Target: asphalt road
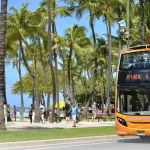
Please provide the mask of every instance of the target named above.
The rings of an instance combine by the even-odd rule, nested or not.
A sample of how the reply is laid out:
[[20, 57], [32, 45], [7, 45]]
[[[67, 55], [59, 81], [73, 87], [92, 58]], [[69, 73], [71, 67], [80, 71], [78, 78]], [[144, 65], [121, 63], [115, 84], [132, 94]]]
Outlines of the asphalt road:
[[148, 150], [150, 147], [150, 139], [149, 139], [146, 141], [141, 139], [137, 137], [133, 138], [125, 138], [121, 139], [117, 138], [109, 139], [101, 139], [95, 140], [97, 139], [79, 140], [79, 139], [75, 141], [69, 140], [70, 141], [64, 140], [65, 141], [47, 142], [35, 143], [34, 144], [30, 143], [27, 143], [27, 142], [23, 144], [9, 145], [6, 144], [5, 146], [0, 145], [0, 150], [49, 150], [53, 149], [58, 150], [95, 150], [141, 150], [146, 149]]

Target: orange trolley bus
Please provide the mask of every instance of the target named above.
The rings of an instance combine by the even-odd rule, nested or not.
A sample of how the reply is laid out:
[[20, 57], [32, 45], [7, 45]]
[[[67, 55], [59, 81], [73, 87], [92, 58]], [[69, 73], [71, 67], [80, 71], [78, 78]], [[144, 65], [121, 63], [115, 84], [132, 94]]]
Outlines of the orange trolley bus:
[[120, 61], [118, 66], [117, 77], [117, 81], [115, 93], [115, 101], [116, 123], [116, 130], [118, 135], [137, 135], [141, 137], [150, 136], [150, 45], [138, 45], [140, 46], [131, 47], [121, 52]]

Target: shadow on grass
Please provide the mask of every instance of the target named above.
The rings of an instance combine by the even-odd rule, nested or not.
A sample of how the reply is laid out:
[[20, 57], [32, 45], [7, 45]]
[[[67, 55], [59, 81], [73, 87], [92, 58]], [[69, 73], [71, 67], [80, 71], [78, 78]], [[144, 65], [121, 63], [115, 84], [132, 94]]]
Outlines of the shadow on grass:
[[63, 129], [65, 128], [57, 127], [50, 128], [48, 127], [43, 127], [31, 126], [33, 127], [29, 126], [25, 126], [27, 127], [19, 128], [13, 128], [13, 127], [6, 130], [12, 131], [16, 131], [29, 130], [49, 130], [52, 129], [50, 130], [55, 129]]

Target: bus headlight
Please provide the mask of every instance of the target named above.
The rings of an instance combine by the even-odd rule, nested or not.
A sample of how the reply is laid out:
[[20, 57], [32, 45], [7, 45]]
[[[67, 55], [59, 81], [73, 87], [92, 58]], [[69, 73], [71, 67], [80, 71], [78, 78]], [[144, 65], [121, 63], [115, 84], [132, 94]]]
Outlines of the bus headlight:
[[117, 117], [118, 122], [122, 125], [127, 127], [127, 124], [125, 120], [119, 117]]

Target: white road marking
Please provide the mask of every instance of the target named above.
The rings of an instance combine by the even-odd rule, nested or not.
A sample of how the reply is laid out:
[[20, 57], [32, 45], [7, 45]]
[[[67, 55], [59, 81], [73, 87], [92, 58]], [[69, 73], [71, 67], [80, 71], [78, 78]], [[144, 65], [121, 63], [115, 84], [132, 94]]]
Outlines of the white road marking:
[[[93, 143], [82, 144], [72, 145], [68, 144], [70, 145], [58, 146], [57, 145], [52, 147], [46, 147], [31, 149], [25, 149], [28, 150], [43, 150], [53, 148], [54, 149], [58, 148], [62, 148], [75, 147], [83, 146], [94, 145], [106, 144], [110, 143], [114, 143], [117, 141], [110, 141], [112, 142], [107, 142]], [[45, 146], [47, 146], [46, 144]]]
[[[115, 138], [114, 140], [110, 139], [107, 139], [107, 141], [110, 141], [108, 142], [103, 142], [106, 141], [106, 140], [96, 140], [90, 141], [76, 142], [62, 143], [48, 144], [35, 145], [27, 146], [10, 147], [4, 148], [0, 148], [0, 150], [8, 150], [17, 149], [30, 148], [25, 150], [33, 150], [37, 149], [36, 150], [40, 149], [53, 148], [68, 147], [74, 146], [78, 146], [78, 145], [80, 146], [85, 145], [98, 144], [102, 144], [116, 142]], [[99, 143], [95, 143], [96, 142], [100, 142]], [[46, 146], [46, 148], [42, 148], [45, 147]], [[94, 142], [94, 143], [90, 143], [93, 142]], [[39, 148], [40, 146], [41, 148]], [[70, 145], [67, 145], [68, 144]]]

